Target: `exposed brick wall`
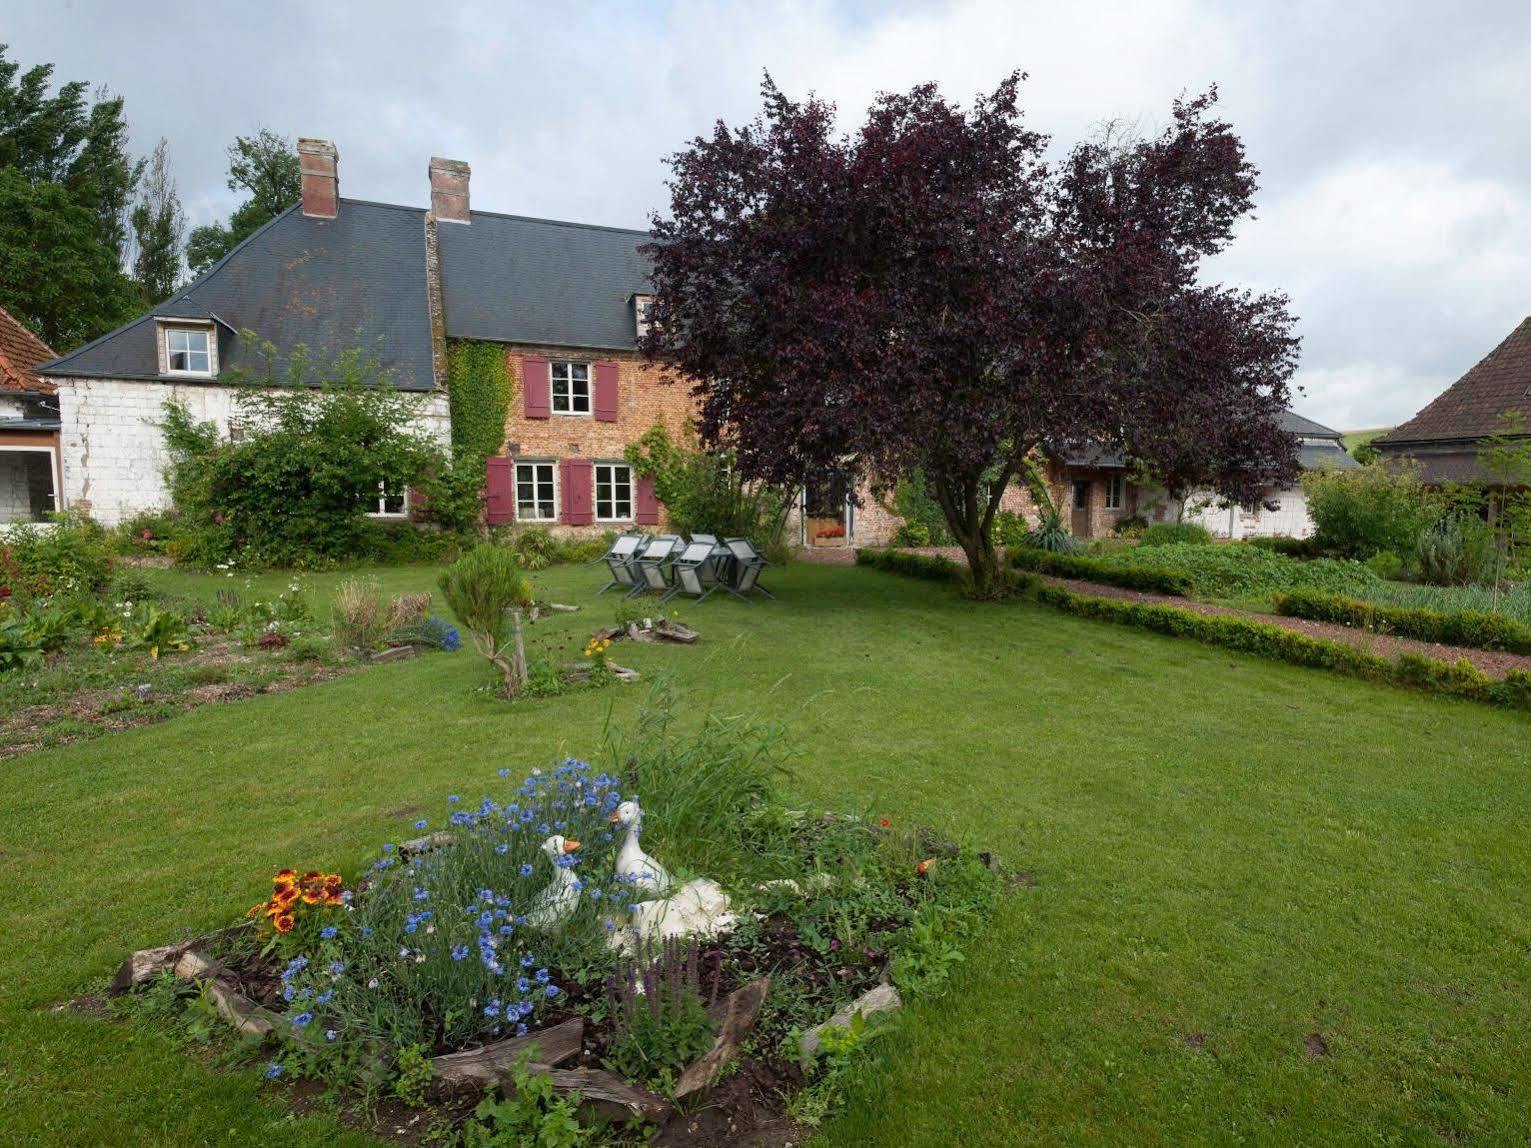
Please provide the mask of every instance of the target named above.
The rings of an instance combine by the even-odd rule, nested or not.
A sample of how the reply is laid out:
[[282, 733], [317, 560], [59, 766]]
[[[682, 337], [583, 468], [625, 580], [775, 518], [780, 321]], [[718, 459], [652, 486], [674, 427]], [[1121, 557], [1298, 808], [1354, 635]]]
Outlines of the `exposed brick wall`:
[[[697, 413], [689, 385], [663, 369], [645, 361], [637, 351], [585, 351], [558, 347], [515, 344], [505, 347], [511, 392], [503, 446], [499, 453], [517, 459], [587, 459], [595, 462], [624, 461], [624, 450], [659, 422], [678, 440]], [[616, 421], [597, 421], [593, 415], [554, 415], [545, 419], [525, 418], [523, 355], [590, 364], [593, 389], [593, 364], [612, 361], [618, 368], [618, 400]], [[554, 526], [557, 533], [574, 535], [595, 534], [613, 527], [609, 522], [585, 527]]]

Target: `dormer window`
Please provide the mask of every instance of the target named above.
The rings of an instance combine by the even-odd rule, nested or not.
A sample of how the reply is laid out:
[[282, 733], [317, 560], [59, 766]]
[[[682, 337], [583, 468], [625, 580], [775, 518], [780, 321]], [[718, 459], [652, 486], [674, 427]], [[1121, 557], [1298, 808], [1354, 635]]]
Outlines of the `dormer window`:
[[164, 374], [199, 377], [211, 377], [216, 373], [215, 352], [211, 326], [162, 324], [160, 328], [162, 343], [162, 365]]
[[636, 331], [636, 336], [641, 339], [647, 334], [650, 328], [654, 303], [654, 298], [650, 295], [634, 295]]

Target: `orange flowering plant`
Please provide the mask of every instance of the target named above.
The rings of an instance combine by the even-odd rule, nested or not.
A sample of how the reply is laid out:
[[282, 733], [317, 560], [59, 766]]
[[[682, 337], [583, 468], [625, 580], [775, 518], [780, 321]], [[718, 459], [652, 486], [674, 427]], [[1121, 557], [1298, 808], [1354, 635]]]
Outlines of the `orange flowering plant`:
[[350, 904], [352, 896], [339, 874], [310, 870], [301, 874], [290, 868], [283, 868], [272, 877], [272, 893], [268, 899], [251, 907], [246, 916], [256, 920], [259, 933], [268, 939], [267, 950], [292, 948], [299, 949], [319, 935], [333, 934], [333, 919], [339, 910]]

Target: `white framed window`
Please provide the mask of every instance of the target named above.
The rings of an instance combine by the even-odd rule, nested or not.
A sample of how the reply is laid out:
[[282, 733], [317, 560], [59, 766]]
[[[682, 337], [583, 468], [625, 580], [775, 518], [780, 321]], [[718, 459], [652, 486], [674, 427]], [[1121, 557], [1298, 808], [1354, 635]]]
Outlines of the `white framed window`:
[[409, 507], [408, 491], [407, 487], [384, 480], [378, 480], [376, 497], [368, 500], [369, 509], [365, 512], [369, 517], [384, 518], [401, 518], [407, 516]]
[[557, 492], [555, 476], [557, 466], [551, 461], [516, 462], [515, 478], [516, 520], [523, 522], [555, 522], [558, 517]]
[[211, 334], [210, 329], [168, 326], [164, 330], [167, 369], [169, 373], [190, 375], [211, 376], [212, 372]]
[[641, 338], [647, 334], [650, 328], [654, 303], [653, 297], [649, 295], [636, 295], [634, 299], [635, 311], [636, 333], [637, 337]]
[[591, 414], [590, 364], [570, 361], [553, 361], [550, 365], [551, 387], [551, 410], [553, 414], [578, 416]]
[[1118, 510], [1122, 508], [1123, 501], [1124, 481], [1122, 475], [1114, 474], [1106, 477], [1105, 496], [1105, 510]]
[[627, 464], [615, 463], [597, 463], [594, 467], [595, 497], [595, 516], [598, 521], [626, 522], [633, 520], [632, 477], [631, 469]]

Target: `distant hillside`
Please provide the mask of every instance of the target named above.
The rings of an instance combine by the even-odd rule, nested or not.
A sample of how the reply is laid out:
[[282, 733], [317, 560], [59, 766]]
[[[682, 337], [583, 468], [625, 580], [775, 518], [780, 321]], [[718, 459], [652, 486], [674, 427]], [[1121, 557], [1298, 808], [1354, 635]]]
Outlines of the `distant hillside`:
[[1360, 430], [1344, 432], [1343, 439], [1346, 450], [1353, 453], [1357, 447], [1363, 445], [1393, 429], [1388, 427]]

